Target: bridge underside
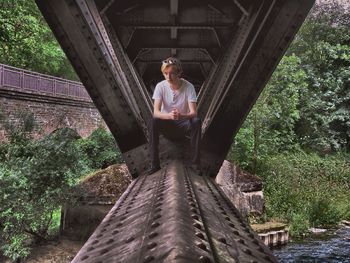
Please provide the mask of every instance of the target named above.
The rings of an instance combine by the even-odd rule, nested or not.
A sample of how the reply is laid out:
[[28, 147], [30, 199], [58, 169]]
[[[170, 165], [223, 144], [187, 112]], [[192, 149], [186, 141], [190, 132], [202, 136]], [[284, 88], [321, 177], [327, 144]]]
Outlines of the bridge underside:
[[[169, 56], [177, 56], [183, 63], [184, 77], [194, 83], [199, 94], [198, 112], [203, 122], [202, 131], [202, 165], [211, 176], [215, 176], [228, 152], [235, 135], [310, 9], [315, 0], [203, 0], [169, 1], [152, 0], [148, 1], [134, 0], [125, 1], [115, 0], [36, 0], [39, 7], [115, 138], [131, 173], [135, 177], [143, 173], [147, 167], [148, 153], [148, 124], [152, 116], [152, 106], [151, 95], [155, 85], [162, 77], [160, 70], [161, 60]], [[161, 146], [161, 156], [163, 162], [176, 156], [168, 141], [164, 140]]]
[[[241, 217], [238, 212], [213, 181], [229, 150], [235, 135], [306, 16], [315, 0], [187, 0], [151, 1], [131, 0], [127, 1], [113, 0], [35, 0], [115, 138], [131, 174], [136, 178], [72, 262], [266, 262], [276, 262], [275, 258]], [[198, 94], [198, 113], [202, 121], [201, 161], [205, 174], [202, 178], [188, 170], [184, 164], [188, 151], [178, 151], [184, 147], [162, 138], [160, 149], [163, 170], [150, 176], [143, 175], [149, 163], [148, 142], [148, 124], [152, 117], [152, 106], [151, 95], [156, 83], [163, 78], [160, 72], [161, 60], [174, 55], [183, 62], [184, 77], [195, 84]]]

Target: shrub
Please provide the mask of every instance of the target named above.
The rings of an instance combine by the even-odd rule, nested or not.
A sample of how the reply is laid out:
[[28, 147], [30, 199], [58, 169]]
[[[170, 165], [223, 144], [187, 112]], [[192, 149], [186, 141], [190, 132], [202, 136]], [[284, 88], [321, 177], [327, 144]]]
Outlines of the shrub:
[[310, 203], [309, 217], [311, 222], [316, 226], [329, 226], [337, 224], [341, 219], [341, 213], [338, 209], [338, 208], [335, 204], [330, 198], [324, 197], [320, 197], [322, 198], [312, 200]]
[[11, 137], [9, 142], [5, 144], [1, 147], [0, 156], [2, 164], [0, 168], [0, 233], [2, 241], [2, 250], [4, 254], [14, 260], [25, 257], [29, 254], [31, 242], [40, 242], [44, 240], [51, 239], [55, 231], [53, 228], [57, 228], [57, 212], [62, 204], [66, 202], [72, 202], [71, 188], [80, 176], [83, 170], [79, 160], [79, 153], [74, 143], [74, 140], [67, 130], [62, 130], [47, 136], [40, 140], [34, 140], [26, 134], [14, 133], [16, 139]]
[[348, 218], [350, 211], [350, 197], [349, 193], [350, 189], [350, 166], [347, 155], [337, 155], [321, 157], [316, 154], [309, 154], [302, 152], [291, 154], [281, 154], [266, 159], [259, 172], [263, 180], [264, 193], [266, 201], [266, 213], [269, 218], [278, 218], [291, 224], [291, 233], [298, 236], [310, 226], [320, 227], [329, 226], [336, 224], [342, 219]]
[[301, 236], [308, 231], [309, 227], [309, 221], [307, 217], [307, 214], [303, 213], [292, 213], [290, 218], [289, 221], [289, 232], [291, 236], [297, 237]]
[[121, 154], [119, 150], [116, 145], [114, 138], [110, 132], [102, 128], [97, 128], [87, 139], [79, 139], [76, 144], [81, 154], [82, 160], [85, 164], [93, 170], [105, 168], [113, 164], [120, 163], [122, 162]]

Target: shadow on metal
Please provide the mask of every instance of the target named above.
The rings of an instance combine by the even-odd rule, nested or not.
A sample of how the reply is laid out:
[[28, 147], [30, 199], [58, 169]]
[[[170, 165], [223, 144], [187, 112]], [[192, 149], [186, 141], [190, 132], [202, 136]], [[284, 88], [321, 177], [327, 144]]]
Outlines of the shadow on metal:
[[264, 262], [277, 262], [272, 254], [241, 216], [237, 210], [218, 187], [212, 178], [199, 176], [185, 166], [181, 160], [174, 160], [169, 163], [160, 171], [149, 176], [143, 175], [134, 180], [73, 260], [72, 263], [83, 262], [95, 263], [116, 262], [130, 263], [145, 262]]

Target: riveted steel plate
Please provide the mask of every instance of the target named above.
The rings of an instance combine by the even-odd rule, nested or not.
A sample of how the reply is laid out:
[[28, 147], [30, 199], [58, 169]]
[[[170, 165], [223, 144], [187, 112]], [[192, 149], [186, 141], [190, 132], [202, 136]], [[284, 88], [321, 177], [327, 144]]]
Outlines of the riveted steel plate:
[[96, 263], [101, 262], [121, 262], [125, 263], [150, 262], [277, 262], [269, 250], [241, 217], [238, 211], [220, 190], [211, 178], [199, 176], [180, 161], [175, 160], [171, 162], [158, 172], [148, 176], [144, 175], [136, 178], [79, 252], [72, 262]]

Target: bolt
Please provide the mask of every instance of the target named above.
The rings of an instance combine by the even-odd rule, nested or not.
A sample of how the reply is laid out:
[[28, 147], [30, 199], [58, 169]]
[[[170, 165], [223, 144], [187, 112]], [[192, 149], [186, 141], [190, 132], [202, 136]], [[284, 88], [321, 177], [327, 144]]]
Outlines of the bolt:
[[159, 234], [157, 232], [151, 232], [148, 237], [149, 237], [150, 239], [155, 237]]
[[205, 239], [204, 235], [202, 235], [204, 234], [200, 232], [196, 232], [195, 235], [200, 238], [203, 239]]
[[153, 242], [151, 244], [150, 242], [147, 246], [147, 249], [151, 249], [157, 246], [157, 243]]
[[197, 246], [198, 247], [206, 251], [207, 249], [206, 245], [203, 243], [201, 242], [196, 244]]
[[134, 240], [134, 237], [132, 236], [128, 238], [124, 241], [127, 243], [128, 243]]
[[218, 239], [221, 243], [226, 244], [227, 244], [227, 242], [225, 238], [223, 237], [219, 237]]

